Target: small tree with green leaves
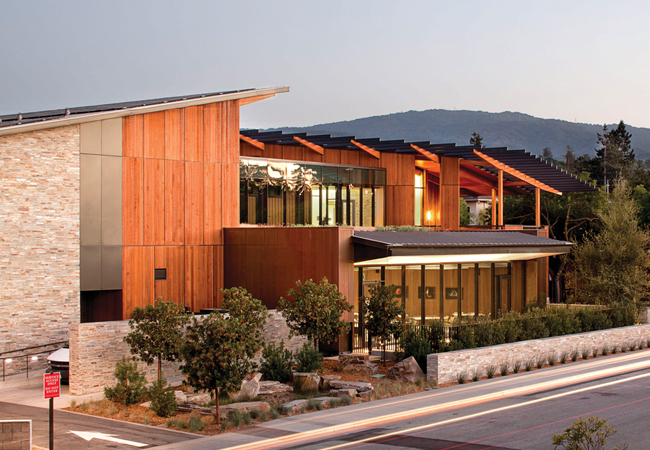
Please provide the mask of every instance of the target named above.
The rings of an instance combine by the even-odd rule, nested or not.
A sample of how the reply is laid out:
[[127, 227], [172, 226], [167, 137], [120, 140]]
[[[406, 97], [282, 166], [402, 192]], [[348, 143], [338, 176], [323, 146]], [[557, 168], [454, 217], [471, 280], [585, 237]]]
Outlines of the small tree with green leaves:
[[287, 296], [294, 297], [292, 302], [281, 297], [278, 308], [282, 313], [292, 331], [292, 335], [298, 334], [307, 336], [314, 341], [314, 346], [318, 349], [318, 342], [323, 341], [331, 343], [349, 330], [350, 326], [348, 322], [341, 320], [343, 313], [352, 310], [352, 306], [347, 300], [345, 296], [339, 292], [337, 285], [329, 283], [325, 276], [318, 285], [310, 279], [303, 284], [299, 279], [296, 283], [297, 289], [289, 289]]
[[181, 351], [185, 363], [181, 367], [181, 371], [186, 377], [186, 382], [196, 389], [209, 391], [216, 399], [216, 421], [220, 424], [219, 407], [219, 395], [221, 391], [228, 394], [239, 389], [244, 378], [255, 366], [251, 360], [262, 347], [262, 332], [267, 315], [266, 308], [243, 288], [233, 288], [220, 291], [224, 294], [223, 307], [229, 311], [225, 314], [213, 313], [202, 319], [195, 318], [188, 327], [186, 338]]
[[403, 317], [404, 311], [403, 307], [399, 305], [396, 296], [396, 286], [372, 285], [369, 290], [369, 297], [363, 297], [362, 301], [364, 318], [364, 325], [370, 336], [379, 338], [382, 346], [382, 359], [384, 366], [386, 361], [386, 357], [385, 353], [387, 340], [392, 337], [396, 340], [400, 338], [404, 327], [399, 319]]
[[160, 296], [153, 305], [148, 305], [144, 308], [135, 308], [131, 315], [129, 323], [131, 331], [123, 340], [131, 346], [131, 353], [138, 356], [146, 365], [152, 365], [157, 358], [158, 366], [158, 378], [161, 378], [161, 364], [162, 360], [174, 362], [180, 358], [180, 346], [182, 342], [184, 329], [189, 320], [182, 306], [171, 302], [163, 302]]
[[[562, 448], [568, 450], [603, 450], [608, 438], [618, 433], [614, 428], [607, 424], [606, 419], [600, 419], [596, 416], [585, 419], [584, 421], [581, 417], [569, 427], [562, 434], [554, 434], [552, 438], [552, 445], [554, 445], [554, 449]], [[626, 444], [624, 447], [617, 446], [612, 450], [619, 450], [628, 449]]]
[[117, 380], [117, 384], [113, 387], [104, 387], [104, 393], [106, 398], [123, 404], [126, 406], [140, 402], [146, 391], [146, 379], [144, 373], [139, 370], [136, 361], [128, 359], [124, 354], [121, 360], [116, 362], [116, 367], [114, 374]]

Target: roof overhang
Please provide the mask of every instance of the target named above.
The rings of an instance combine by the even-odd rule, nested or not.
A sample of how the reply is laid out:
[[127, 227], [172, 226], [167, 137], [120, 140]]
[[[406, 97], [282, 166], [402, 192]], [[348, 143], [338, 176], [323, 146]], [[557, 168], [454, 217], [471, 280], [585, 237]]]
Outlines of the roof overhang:
[[496, 253], [474, 253], [454, 254], [450, 253], [442, 254], [421, 254], [392, 256], [354, 263], [354, 267], [405, 265], [421, 265], [475, 263], [496, 262], [507, 262], [529, 260], [562, 254], [568, 253], [569, 249], [562, 250], [558, 249], [544, 249], [544, 251], [534, 252], [506, 252]]
[[9, 126], [5, 128], [0, 128], [0, 136], [16, 134], [33, 131], [79, 124], [99, 120], [103, 120], [128, 116], [162, 111], [174, 109], [242, 99], [251, 99], [255, 97], [263, 96], [267, 98], [276, 94], [290, 91], [288, 87], [276, 87], [270, 88], [254, 89], [228, 93], [223, 93], [201, 97], [155, 104], [108, 111], [96, 112], [85, 114], [76, 114], [73, 116], [18, 125]]

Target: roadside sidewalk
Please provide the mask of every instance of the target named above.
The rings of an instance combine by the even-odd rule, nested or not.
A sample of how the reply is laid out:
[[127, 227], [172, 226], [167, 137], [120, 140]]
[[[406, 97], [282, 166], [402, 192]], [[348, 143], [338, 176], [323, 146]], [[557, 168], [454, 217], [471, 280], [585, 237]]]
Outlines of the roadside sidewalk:
[[[33, 407], [48, 408], [49, 402], [43, 398], [43, 374], [35, 375], [32, 379], [31, 372], [29, 382], [25, 381], [17, 384], [16, 388], [10, 385], [4, 386], [0, 391], [0, 402], [4, 402]], [[61, 396], [54, 399], [54, 409], [62, 409], [68, 407], [73, 400], [78, 404], [85, 401], [100, 400], [104, 398], [103, 392], [79, 396], [74, 396], [69, 394], [69, 385], [61, 385]]]

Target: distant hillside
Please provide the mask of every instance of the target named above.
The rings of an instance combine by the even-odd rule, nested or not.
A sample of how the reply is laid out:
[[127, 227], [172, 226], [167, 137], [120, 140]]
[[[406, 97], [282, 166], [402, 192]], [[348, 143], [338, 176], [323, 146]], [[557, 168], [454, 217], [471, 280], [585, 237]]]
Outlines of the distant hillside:
[[[434, 143], [456, 143], [460, 145], [468, 145], [472, 132], [478, 132], [483, 138], [484, 145], [491, 147], [505, 146], [511, 149], [525, 149], [531, 153], [540, 155], [545, 147], [550, 148], [555, 158], [561, 160], [566, 151], [566, 145], [572, 145], [576, 156], [587, 154], [594, 155], [594, 150], [597, 146], [597, 132], [602, 132], [602, 125], [594, 125], [551, 119], [541, 119], [526, 114], [509, 112], [493, 113], [474, 111], [437, 110], [412, 111], [298, 128], [289, 127], [280, 129], [287, 132], [302, 132], [324, 134], [330, 134], [336, 136], [353, 135], [360, 138], [371, 137], [379, 137], [383, 139], [404, 139], [408, 141], [430, 141]], [[637, 159], [650, 159], [650, 128], [638, 128], [627, 125], [627, 129], [632, 135], [632, 142]]]

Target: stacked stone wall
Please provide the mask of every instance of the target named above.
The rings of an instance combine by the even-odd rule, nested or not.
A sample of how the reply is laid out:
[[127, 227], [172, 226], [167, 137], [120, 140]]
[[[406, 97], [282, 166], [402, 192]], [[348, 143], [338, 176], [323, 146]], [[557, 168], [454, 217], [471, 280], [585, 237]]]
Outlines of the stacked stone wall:
[[[122, 340], [130, 331], [128, 321], [115, 321], [78, 324], [70, 328], [70, 394], [75, 395], [82, 395], [102, 391], [105, 386], [113, 386], [116, 381], [113, 374], [116, 363], [125, 355], [130, 356], [130, 347]], [[263, 336], [266, 343], [277, 343], [284, 341], [285, 347], [294, 352], [300, 348], [307, 339], [302, 336], [289, 337], [289, 329], [282, 315], [275, 310], [269, 310], [270, 315], [264, 327]], [[181, 376], [179, 368], [180, 363], [163, 362], [162, 367], [164, 375], [167, 379]], [[148, 382], [154, 381], [157, 375], [157, 364], [146, 366], [143, 362], [138, 362], [139, 368], [145, 371]], [[260, 353], [254, 361], [259, 362]]]
[[[0, 271], [0, 353], [38, 345], [67, 340], [70, 326], [79, 322], [79, 203], [80, 197], [79, 160], [79, 127], [75, 125], [0, 137]], [[7, 364], [5, 369], [8, 374], [25, 369], [22, 363]]]
[[579, 352], [584, 348], [590, 349], [590, 354], [594, 348], [601, 352], [603, 347], [607, 346], [611, 349], [643, 341], [645, 344], [650, 337], [650, 324], [639, 325], [540, 339], [531, 340], [480, 348], [454, 351], [427, 355], [427, 379], [442, 384], [453, 383], [457, 381], [458, 374], [465, 373], [467, 379], [475, 371], [479, 371], [485, 374], [489, 365], [497, 366], [497, 372], [501, 364], [508, 363], [510, 372], [516, 361], [522, 362], [522, 371], [526, 361], [533, 361], [533, 365], [541, 357], [553, 354], [558, 358], [563, 353], [569, 354], [575, 350]]

